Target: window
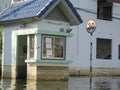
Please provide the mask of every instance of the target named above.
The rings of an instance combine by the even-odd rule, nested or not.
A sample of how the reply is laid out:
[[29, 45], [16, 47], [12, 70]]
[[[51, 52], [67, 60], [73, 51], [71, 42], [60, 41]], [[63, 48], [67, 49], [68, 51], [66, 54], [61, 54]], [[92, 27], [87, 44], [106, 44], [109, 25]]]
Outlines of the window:
[[64, 59], [65, 57], [65, 37], [58, 36], [54, 36], [42, 35], [42, 58], [45, 59]]
[[29, 57], [30, 59], [34, 59], [34, 41], [35, 43], [34, 39], [34, 35], [29, 35]]
[[120, 59], [120, 45], [118, 45], [118, 59]]
[[95, 56], [99, 59], [111, 59], [111, 39], [105, 39], [97, 38], [97, 47], [96, 51], [97, 49], [96, 53], [97, 55]]
[[108, 0], [98, 0], [97, 7], [98, 5], [97, 12], [97, 18], [99, 19], [108, 20], [112, 20], [112, 8], [113, 4], [109, 2], [106, 1]]

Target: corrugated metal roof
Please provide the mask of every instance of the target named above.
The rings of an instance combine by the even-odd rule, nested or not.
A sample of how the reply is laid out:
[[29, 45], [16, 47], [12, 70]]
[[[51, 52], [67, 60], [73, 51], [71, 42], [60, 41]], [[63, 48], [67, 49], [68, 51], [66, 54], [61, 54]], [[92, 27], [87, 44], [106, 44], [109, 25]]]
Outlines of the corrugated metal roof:
[[[19, 3], [12, 4], [11, 6], [0, 15], [0, 22], [15, 20], [28, 18], [37, 17], [41, 17], [54, 3], [58, 1], [59, 0], [30, 0], [30, 1]], [[69, 6], [79, 21], [82, 22], [82, 19], [81, 18], [73, 6], [69, 0], [65, 0], [66, 2]]]

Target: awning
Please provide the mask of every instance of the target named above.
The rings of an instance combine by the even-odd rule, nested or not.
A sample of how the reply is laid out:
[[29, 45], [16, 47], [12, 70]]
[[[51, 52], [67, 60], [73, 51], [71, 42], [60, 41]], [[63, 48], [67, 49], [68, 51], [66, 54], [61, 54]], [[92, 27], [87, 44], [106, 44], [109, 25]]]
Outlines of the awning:
[[114, 3], [115, 2], [116, 3], [120, 3], [120, 0], [108, 0], [106, 1]]

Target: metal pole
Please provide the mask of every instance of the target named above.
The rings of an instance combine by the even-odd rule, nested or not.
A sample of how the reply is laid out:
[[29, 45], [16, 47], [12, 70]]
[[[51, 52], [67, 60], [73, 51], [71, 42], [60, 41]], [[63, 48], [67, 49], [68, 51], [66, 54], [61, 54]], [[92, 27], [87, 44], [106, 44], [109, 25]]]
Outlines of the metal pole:
[[92, 90], [92, 34], [91, 32], [91, 36], [90, 39], [91, 37], [90, 46], [90, 90]]
[[90, 47], [90, 76], [92, 76], [92, 34], [91, 32], [91, 36]]

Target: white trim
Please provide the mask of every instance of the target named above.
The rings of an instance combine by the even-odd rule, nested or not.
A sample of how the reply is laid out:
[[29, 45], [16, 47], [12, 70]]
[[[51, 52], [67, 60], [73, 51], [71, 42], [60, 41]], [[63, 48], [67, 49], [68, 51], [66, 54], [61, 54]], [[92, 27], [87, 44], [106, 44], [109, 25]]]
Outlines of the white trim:
[[17, 0], [12, 0], [11, 3], [19, 3], [27, 1], [30, 1], [28, 0], [19, 0], [15, 1]]

